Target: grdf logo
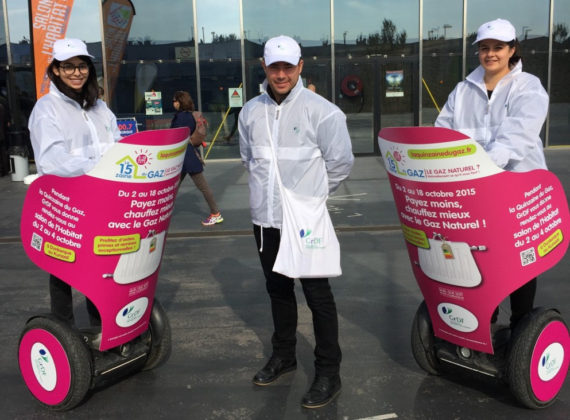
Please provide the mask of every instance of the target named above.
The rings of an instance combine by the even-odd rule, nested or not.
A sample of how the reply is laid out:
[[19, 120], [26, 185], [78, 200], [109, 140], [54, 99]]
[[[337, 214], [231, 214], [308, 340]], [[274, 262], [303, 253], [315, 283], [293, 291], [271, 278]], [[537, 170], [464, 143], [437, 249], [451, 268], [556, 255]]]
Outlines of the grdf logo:
[[118, 326], [125, 328], [135, 324], [143, 317], [146, 312], [149, 302], [147, 297], [141, 297], [131, 302], [123, 307], [116, 315], [115, 321]]
[[301, 229], [299, 233], [301, 238], [307, 238], [312, 232], [311, 230], [307, 229], [308, 230], [302, 229]]
[[442, 321], [446, 323], [450, 327], [458, 331], [465, 332], [472, 332], [476, 330], [478, 326], [478, 321], [474, 314], [465, 308], [451, 303], [440, 303], [438, 306], [438, 313]]
[[127, 316], [133, 311], [134, 307], [132, 306], [125, 308], [122, 313], [122, 316], [125, 317]]
[[554, 378], [560, 371], [563, 365], [565, 355], [563, 346], [559, 342], [554, 342], [547, 347], [541, 355], [538, 368], [538, 375], [541, 380], [547, 382]]
[[48, 355], [45, 349], [43, 348], [42, 347], [39, 351], [40, 357], [47, 363], [49, 363]]
[[31, 349], [31, 361], [34, 374], [40, 386], [46, 391], [50, 391], [54, 390], [57, 382], [57, 374], [54, 360], [49, 351], [42, 343], [36, 342]]

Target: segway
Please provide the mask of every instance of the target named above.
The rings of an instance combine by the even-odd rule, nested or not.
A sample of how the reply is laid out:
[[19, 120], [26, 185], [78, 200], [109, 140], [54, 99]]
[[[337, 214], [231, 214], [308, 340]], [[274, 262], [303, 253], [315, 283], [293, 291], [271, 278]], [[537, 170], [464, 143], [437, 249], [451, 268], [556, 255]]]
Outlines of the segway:
[[135, 372], [155, 368], [167, 360], [171, 351], [171, 329], [167, 315], [158, 300], [154, 298], [159, 270], [188, 138], [188, 128], [140, 132], [124, 138], [108, 150], [98, 164], [85, 175], [69, 178], [46, 175], [39, 177], [29, 187], [22, 212], [21, 237], [26, 254], [40, 268], [67, 283], [87, 297], [96, 306], [101, 318], [101, 327], [77, 328], [49, 314], [32, 316], [27, 322], [20, 336], [18, 358], [21, 374], [32, 395], [45, 407], [59, 411], [69, 410], [80, 404], [91, 390], [110, 385]]
[[567, 251], [570, 234], [570, 215], [564, 190], [555, 175], [546, 170], [536, 170], [524, 173], [514, 173], [499, 169], [475, 141], [456, 131], [432, 127], [404, 127], [381, 129], [378, 140], [392, 189], [414, 275], [424, 298], [415, 314], [411, 335], [412, 352], [417, 363], [426, 372], [436, 375], [453, 368], [464, 369], [505, 382], [519, 403], [533, 409], [547, 407], [554, 402], [564, 383], [569, 367], [570, 337], [567, 325], [557, 309], [535, 308], [511, 328], [500, 328], [491, 321], [495, 311], [506, 297], [559, 262]]

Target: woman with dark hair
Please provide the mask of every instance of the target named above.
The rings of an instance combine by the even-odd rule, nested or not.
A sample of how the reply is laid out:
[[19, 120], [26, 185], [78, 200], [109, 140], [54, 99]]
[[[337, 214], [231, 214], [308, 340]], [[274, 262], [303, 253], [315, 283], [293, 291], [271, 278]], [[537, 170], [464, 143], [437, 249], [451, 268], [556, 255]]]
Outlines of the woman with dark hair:
[[[89, 172], [112, 145], [121, 138], [115, 116], [103, 101], [98, 99], [98, 86], [95, 68], [86, 46], [81, 40], [68, 38], [55, 41], [53, 49], [53, 59], [47, 70], [47, 74], [51, 81], [49, 93], [38, 100], [32, 111], [28, 125], [37, 169], [39, 175], [50, 174], [66, 177], [78, 176]], [[71, 287], [51, 274], [50, 283], [51, 311], [58, 317], [70, 323], [74, 321]], [[98, 311], [88, 299], [87, 307], [92, 325], [100, 323]]]
[[[180, 185], [186, 174], [189, 174], [196, 186], [202, 193], [210, 209], [210, 213], [209, 217], [202, 221], [202, 225], [207, 226], [222, 223], [224, 219], [221, 215], [214, 198], [213, 193], [206, 180], [203, 174], [203, 164], [200, 157], [199, 150], [190, 143], [189, 144], [185, 156], [180, 181]], [[173, 97], [173, 105], [176, 111], [171, 123], [171, 128], [182, 127], [189, 127], [191, 136], [196, 129], [197, 123], [193, 115], [195, 109], [193, 101], [189, 93], [184, 91], [176, 91]]]
[[[546, 118], [549, 102], [548, 96], [539, 79], [535, 76], [522, 71], [522, 60], [515, 29], [509, 21], [502, 19], [496, 19], [480, 26], [473, 44], [477, 44], [480, 65], [454, 88], [435, 123], [436, 126], [450, 128], [461, 132], [479, 143], [489, 155], [496, 165], [506, 170], [517, 172], [524, 172], [536, 169], [547, 169], [546, 165], [540, 133]], [[511, 328], [533, 308], [537, 280], [533, 279], [511, 294]], [[492, 321], [496, 321], [498, 312], [496, 311]]]

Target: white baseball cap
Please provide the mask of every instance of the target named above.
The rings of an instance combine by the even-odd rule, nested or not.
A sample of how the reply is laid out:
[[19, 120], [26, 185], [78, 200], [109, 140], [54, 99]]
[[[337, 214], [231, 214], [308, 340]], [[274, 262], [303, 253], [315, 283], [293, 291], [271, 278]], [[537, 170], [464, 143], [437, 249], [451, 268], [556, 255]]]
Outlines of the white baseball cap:
[[508, 42], [512, 41], [516, 39], [516, 31], [513, 25], [508, 21], [500, 18], [495, 20], [482, 24], [477, 31], [477, 35], [476, 40], [472, 43], [475, 44], [485, 39], [495, 39], [504, 42]]
[[59, 61], [64, 61], [70, 58], [77, 56], [86, 56], [94, 58], [91, 54], [88, 53], [86, 45], [84, 42], [78, 39], [70, 38], [56, 40], [53, 47], [53, 58]]
[[301, 57], [301, 51], [298, 43], [290, 37], [282, 35], [270, 39], [266, 42], [264, 50], [264, 63], [268, 66], [276, 62], [286, 62], [293, 65], [297, 65]]

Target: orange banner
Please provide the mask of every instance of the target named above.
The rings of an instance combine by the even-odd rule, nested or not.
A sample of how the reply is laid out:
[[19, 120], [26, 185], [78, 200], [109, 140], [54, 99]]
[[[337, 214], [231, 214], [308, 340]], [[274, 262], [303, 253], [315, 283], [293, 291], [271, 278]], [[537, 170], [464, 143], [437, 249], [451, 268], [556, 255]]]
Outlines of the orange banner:
[[135, 11], [132, 2], [128, 0], [105, 0], [103, 4], [103, 17], [106, 63], [106, 68], [105, 75], [107, 79], [107, 90], [105, 95], [109, 104], [113, 97], [113, 92], [116, 85], [120, 69], [121, 62], [127, 43], [128, 36]]
[[37, 100], [49, 91], [49, 79], [46, 74], [46, 70], [52, 58], [53, 45], [56, 40], [64, 38], [65, 36], [73, 4], [73, 0], [32, 0], [30, 12], [32, 21], [33, 32], [32, 33], [34, 57], [34, 65], [36, 84], [36, 88]]

